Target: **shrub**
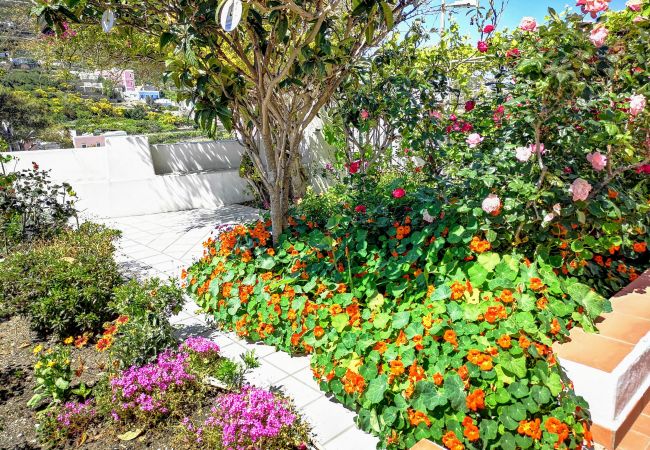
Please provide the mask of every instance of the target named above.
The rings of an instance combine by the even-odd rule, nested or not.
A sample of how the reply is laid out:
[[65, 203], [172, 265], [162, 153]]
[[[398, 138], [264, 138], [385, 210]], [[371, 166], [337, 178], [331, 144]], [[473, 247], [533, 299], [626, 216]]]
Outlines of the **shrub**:
[[2, 174], [0, 174], [0, 231], [5, 254], [9, 252], [10, 247], [23, 242], [51, 238], [67, 227], [70, 218], [75, 217], [77, 212], [75, 208], [76, 195], [68, 183], [59, 184], [53, 183], [50, 179], [48, 171], [39, 170], [39, 166], [34, 163], [32, 169], [24, 170], [20, 172], [6, 173], [4, 164], [9, 162], [9, 158], [2, 158]]
[[165, 283], [156, 278], [147, 280], [141, 284], [134, 280], [116, 288], [110, 306], [115, 311], [126, 318], [126, 322], [120, 325], [115, 335], [109, 350], [113, 359], [120, 362], [122, 367], [128, 367], [153, 361], [162, 350], [175, 344], [173, 333], [174, 329], [169, 321], [171, 316], [178, 313], [182, 308], [184, 300], [182, 290], [172, 281]]
[[114, 314], [109, 305], [113, 289], [120, 281], [120, 275], [113, 257], [115, 239], [120, 233], [92, 223], [83, 223], [78, 230], [67, 230], [49, 242], [40, 242], [29, 249], [17, 251], [9, 255], [0, 265], [0, 303], [12, 308], [30, 318], [31, 327], [41, 335], [55, 334], [62, 338], [96, 330]]

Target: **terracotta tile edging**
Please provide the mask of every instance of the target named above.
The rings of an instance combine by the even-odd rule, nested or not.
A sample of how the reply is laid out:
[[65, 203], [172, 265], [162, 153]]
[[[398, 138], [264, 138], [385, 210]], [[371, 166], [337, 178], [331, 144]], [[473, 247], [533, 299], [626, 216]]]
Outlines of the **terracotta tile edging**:
[[444, 448], [434, 443], [427, 439], [422, 439], [412, 447], [411, 446], [410, 450], [445, 450]]

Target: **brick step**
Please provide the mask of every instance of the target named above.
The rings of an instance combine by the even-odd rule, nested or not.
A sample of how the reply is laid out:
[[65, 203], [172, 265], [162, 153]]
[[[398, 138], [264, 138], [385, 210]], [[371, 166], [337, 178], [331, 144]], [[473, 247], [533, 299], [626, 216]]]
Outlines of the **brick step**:
[[[584, 398], [589, 404], [594, 425], [592, 429], [594, 440], [608, 450], [622, 449], [621, 443], [642, 413], [650, 397], [650, 271], [646, 271], [643, 275], [614, 296], [611, 300], [613, 312], [604, 314], [596, 321], [599, 334], [589, 334], [578, 328], [571, 330], [569, 342], [554, 345], [559, 361], [574, 384], [576, 393]], [[632, 447], [636, 450], [645, 450], [647, 445]], [[641, 421], [644, 428], [649, 427], [648, 422]], [[645, 429], [646, 434], [650, 436], [650, 429]]]

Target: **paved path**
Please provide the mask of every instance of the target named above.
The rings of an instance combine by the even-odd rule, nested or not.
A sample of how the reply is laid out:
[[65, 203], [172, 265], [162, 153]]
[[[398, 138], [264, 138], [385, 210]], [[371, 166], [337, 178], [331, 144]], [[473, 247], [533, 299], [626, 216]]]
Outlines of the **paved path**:
[[[253, 348], [260, 359], [261, 366], [248, 375], [248, 381], [260, 387], [277, 387], [293, 398], [296, 405], [311, 424], [318, 443], [325, 450], [371, 450], [376, 447], [377, 439], [357, 428], [353, 421], [355, 414], [320, 391], [311, 374], [308, 357], [292, 357], [288, 354], [266, 345], [246, 343], [234, 334], [215, 330], [207, 316], [196, 314], [197, 306], [189, 299], [184, 310], [172, 320], [178, 325], [181, 336], [201, 335], [209, 337], [219, 344], [223, 355], [232, 359]], [[233, 222], [249, 221], [258, 217], [257, 210], [247, 207], [235, 205], [213, 210], [195, 210], [120, 218], [106, 219], [102, 222], [122, 231], [117, 258], [126, 271], [134, 275], [167, 278], [171, 277], [178, 278], [182, 268], [188, 266], [202, 255], [203, 250], [202, 243], [210, 236], [217, 225]]]

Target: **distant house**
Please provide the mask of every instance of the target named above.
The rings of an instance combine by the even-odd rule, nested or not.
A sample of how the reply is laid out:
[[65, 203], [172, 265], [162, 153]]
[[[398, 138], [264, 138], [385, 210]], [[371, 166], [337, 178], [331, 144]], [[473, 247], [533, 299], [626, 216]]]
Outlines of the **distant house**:
[[133, 70], [123, 70], [121, 78], [121, 85], [124, 91], [127, 92], [135, 91], [136, 88], [135, 83], [135, 74]]
[[153, 100], [156, 100], [160, 98], [160, 93], [158, 90], [148, 89], [142, 88], [144, 89], [139, 90], [138, 93], [138, 99], [143, 100], [147, 100], [147, 98], [149, 98]]
[[73, 143], [74, 148], [84, 148], [101, 147], [105, 146], [105, 141], [106, 137], [117, 136], [125, 136], [128, 134], [124, 131], [117, 131], [107, 132], [103, 134], [99, 135], [76, 135], [76, 131], [71, 131]]

